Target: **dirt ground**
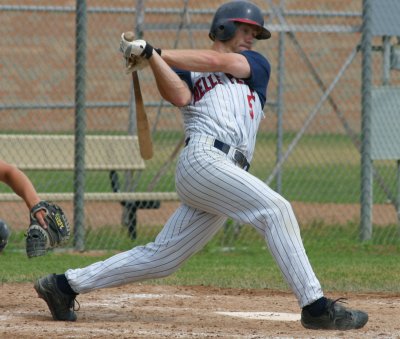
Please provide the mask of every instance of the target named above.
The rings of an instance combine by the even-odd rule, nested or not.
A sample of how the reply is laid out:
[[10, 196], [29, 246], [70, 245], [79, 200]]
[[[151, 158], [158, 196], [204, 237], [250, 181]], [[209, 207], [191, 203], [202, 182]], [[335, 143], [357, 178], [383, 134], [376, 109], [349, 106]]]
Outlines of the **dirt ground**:
[[291, 293], [266, 290], [254, 290], [224, 289], [204, 287], [160, 286], [133, 284], [122, 287], [96, 291], [88, 294], [79, 295], [77, 299], [80, 304], [77, 321], [73, 323], [59, 322], [53, 321], [50, 313], [44, 301], [38, 297], [31, 284], [3, 284], [0, 288], [1, 292], [0, 315], [0, 338], [9, 338], [162, 338], [400, 338], [400, 320], [398, 311], [400, 307], [400, 295], [372, 294], [346, 294], [328, 295], [334, 298], [345, 297], [350, 306], [362, 309], [369, 313], [369, 321], [363, 329], [352, 331], [317, 331], [304, 329], [299, 321], [300, 315], [296, 300]]

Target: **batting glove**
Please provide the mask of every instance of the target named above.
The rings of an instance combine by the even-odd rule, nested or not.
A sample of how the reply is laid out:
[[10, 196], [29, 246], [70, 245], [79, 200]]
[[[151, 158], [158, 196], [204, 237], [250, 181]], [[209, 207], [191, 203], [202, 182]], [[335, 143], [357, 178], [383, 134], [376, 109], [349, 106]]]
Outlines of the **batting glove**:
[[161, 55], [161, 50], [159, 49], [155, 49], [148, 43], [144, 40], [139, 40], [127, 41], [124, 36], [124, 33], [122, 33], [120, 43], [120, 50], [124, 55], [126, 59], [131, 57], [132, 56], [143, 57], [147, 59], [148, 59], [152, 56], [153, 52], [153, 50], [154, 50], [158, 51], [156, 52]]

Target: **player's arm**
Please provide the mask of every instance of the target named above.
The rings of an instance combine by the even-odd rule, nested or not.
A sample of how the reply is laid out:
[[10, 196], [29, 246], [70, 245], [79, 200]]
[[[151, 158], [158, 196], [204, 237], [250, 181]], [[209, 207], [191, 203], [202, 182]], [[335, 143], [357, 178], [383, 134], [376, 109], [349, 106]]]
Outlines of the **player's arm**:
[[246, 79], [251, 76], [251, 71], [249, 63], [243, 55], [236, 53], [222, 53], [211, 50], [162, 50], [161, 58], [156, 52], [149, 60], [150, 65], [154, 74], [158, 89], [164, 99], [179, 107], [186, 105], [191, 101], [192, 94], [186, 83], [170, 68], [173, 67], [185, 70], [197, 72], [219, 72], [228, 73], [238, 78]]
[[187, 105], [191, 100], [192, 94], [188, 86], [171, 68], [157, 53], [153, 53], [153, 56], [149, 60], [150, 66], [153, 72], [157, 86], [161, 96], [168, 101], [174, 105], [179, 107]]
[[[41, 201], [32, 183], [26, 175], [20, 170], [16, 166], [12, 165], [0, 160], [0, 180], [6, 184], [19, 196], [24, 200], [29, 210], [35, 205]], [[44, 220], [44, 216], [43, 211], [39, 211], [36, 216], [42, 226], [46, 227]]]
[[228, 73], [234, 76], [234, 77], [243, 79], [248, 78], [251, 74], [250, 66], [246, 58], [242, 54], [236, 53], [223, 53], [212, 50], [162, 50], [162, 57], [169, 66], [185, 70], [197, 72], [219, 72]]
[[250, 77], [251, 73], [250, 65], [247, 60], [243, 55], [236, 53], [223, 53], [212, 50], [163, 50], [154, 52], [154, 48], [147, 42], [143, 40], [136, 40], [130, 41], [126, 40], [123, 33], [120, 41], [120, 50], [126, 59], [133, 55], [138, 57], [142, 57], [147, 59], [154, 75], [159, 92], [164, 99], [179, 107], [187, 105], [190, 101], [192, 97], [192, 93], [186, 83], [173, 71], [171, 67], [189, 71], [208, 72], [218, 72], [229, 73], [235, 77], [244, 79]]
[[[120, 51], [122, 52], [127, 64], [131, 63], [131, 59], [143, 58], [151, 67], [156, 83], [158, 89], [161, 96], [172, 104], [179, 107], [187, 105], [191, 100], [192, 95], [188, 86], [171, 68], [162, 58], [160, 55], [161, 51], [152, 47], [149, 43], [142, 39], [133, 40], [125, 36], [128, 32], [121, 34], [120, 45]], [[129, 34], [133, 37], [133, 33]], [[130, 65], [129, 69], [133, 69]]]

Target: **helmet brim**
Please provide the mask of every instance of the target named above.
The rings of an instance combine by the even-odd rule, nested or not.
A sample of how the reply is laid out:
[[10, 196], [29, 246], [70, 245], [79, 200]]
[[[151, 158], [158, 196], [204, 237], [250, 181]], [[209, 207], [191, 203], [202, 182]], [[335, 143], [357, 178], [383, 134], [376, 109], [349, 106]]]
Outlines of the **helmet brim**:
[[262, 26], [258, 23], [252, 20], [247, 19], [243, 18], [232, 18], [228, 20], [231, 21], [243, 23], [244, 23], [257, 26], [257, 27], [261, 28], [261, 29], [260, 33], [256, 36], [256, 39], [261, 40], [263, 40], [271, 38], [271, 32], [264, 26]]

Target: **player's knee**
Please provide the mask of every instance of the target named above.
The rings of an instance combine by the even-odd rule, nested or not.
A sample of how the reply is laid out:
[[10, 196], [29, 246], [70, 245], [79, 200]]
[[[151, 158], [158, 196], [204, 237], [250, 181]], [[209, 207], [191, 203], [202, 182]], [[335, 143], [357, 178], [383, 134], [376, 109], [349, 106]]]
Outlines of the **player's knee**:
[[268, 219], [273, 219], [275, 220], [276, 218], [280, 219], [284, 219], [291, 218], [294, 214], [294, 212], [291, 203], [283, 197], [280, 197], [276, 199], [270, 204], [270, 207], [267, 212], [266, 217]]
[[282, 197], [278, 195], [277, 196], [264, 201], [265, 202], [260, 201], [262, 208], [258, 207], [257, 209], [252, 211], [252, 213], [248, 215], [249, 219], [249, 223], [253, 225], [258, 229], [262, 231], [266, 231], [266, 227], [270, 227], [272, 225], [278, 225], [282, 223], [286, 223], [287, 220], [292, 219], [294, 214], [292, 206], [290, 202]]
[[293, 211], [293, 209], [291, 203], [287, 200], [285, 198], [281, 197], [280, 199], [277, 199], [276, 205], [278, 210], [282, 213], [292, 213]]

